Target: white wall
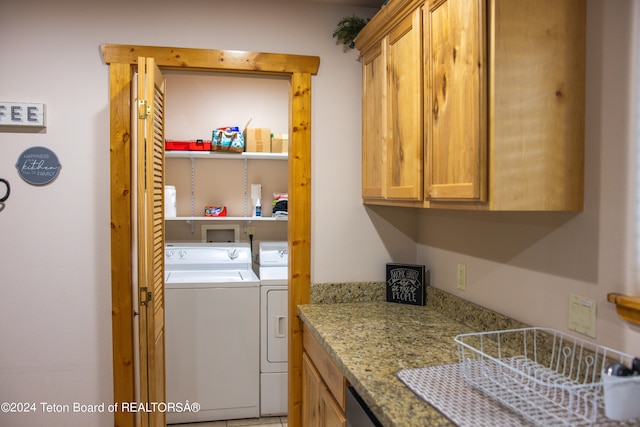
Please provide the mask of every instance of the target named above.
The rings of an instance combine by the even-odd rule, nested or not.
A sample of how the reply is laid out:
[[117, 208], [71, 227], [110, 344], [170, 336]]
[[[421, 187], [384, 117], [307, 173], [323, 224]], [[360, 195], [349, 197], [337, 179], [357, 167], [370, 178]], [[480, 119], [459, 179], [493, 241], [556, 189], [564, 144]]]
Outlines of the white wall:
[[[460, 296], [532, 325], [555, 328], [567, 332], [569, 292], [595, 299], [597, 304], [597, 343], [640, 355], [640, 328], [631, 326], [616, 316], [614, 305], [606, 301], [609, 291], [640, 296], [640, 281], [636, 274], [636, 237], [634, 204], [637, 199], [635, 182], [638, 165], [634, 163], [638, 136], [633, 134], [638, 122], [632, 81], [638, 81], [640, 68], [631, 69], [632, 59], [638, 55], [638, 45], [633, 45], [633, 19], [640, 26], [640, 2], [632, 0], [607, 1], [591, 0], [587, 2], [587, 68], [585, 186], [585, 209], [579, 214], [494, 213], [427, 211], [421, 213], [419, 223], [418, 260], [432, 267], [432, 284]], [[464, 293], [456, 289], [456, 263], [465, 263], [467, 267], [467, 289]]]
[[[390, 258], [359, 203], [360, 149], [360, 64], [355, 51], [343, 52], [331, 35], [340, 18], [357, 13], [365, 17], [374, 14], [372, 9], [331, 6], [300, 2], [191, 0], [187, 2], [159, 0], [88, 2], [82, 0], [38, 1], [3, 3], [0, 19], [1, 60], [0, 67], [0, 102], [43, 102], [47, 108], [47, 128], [41, 133], [0, 132], [0, 177], [10, 180], [13, 192], [0, 213], [0, 284], [3, 294], [0, 300], [0, 402], [36, 402], [37, 414], [0, 414], [0, 425], [16, 426], [113, 425], [111, 414], [43, 414], [40, 402], [94, 404], [112, 401], [110, 268], [108, 67], [102, 62], [99, 50], [100, 43], [115, 43], [274, 52], [321, 56], [319, 75], [313, 78], [313, 193], [314, 276], [319, 280], [354, 280], [364, 276], [373, 261]], [[21, 152], [32, 146], [45, 146], [55, 151], [63, 167], [57, 180], [44, 187], [33, 187], [20, 179], [14, 166]], [[346, 264], [341, 254], [331, 251], [333, 233], [348, 234], [352, 237], [341, 244], [355, 258]]]

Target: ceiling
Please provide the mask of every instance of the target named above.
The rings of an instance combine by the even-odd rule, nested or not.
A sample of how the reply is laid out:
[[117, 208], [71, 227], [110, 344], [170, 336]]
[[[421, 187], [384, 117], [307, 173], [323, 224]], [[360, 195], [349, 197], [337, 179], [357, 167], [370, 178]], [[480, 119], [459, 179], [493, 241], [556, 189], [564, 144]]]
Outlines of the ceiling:
[[341, 5], [350, 6], [355, 6], [375, 8], [380, 8], [384, 0], [303, 0], [301, 1], [320, 3]]

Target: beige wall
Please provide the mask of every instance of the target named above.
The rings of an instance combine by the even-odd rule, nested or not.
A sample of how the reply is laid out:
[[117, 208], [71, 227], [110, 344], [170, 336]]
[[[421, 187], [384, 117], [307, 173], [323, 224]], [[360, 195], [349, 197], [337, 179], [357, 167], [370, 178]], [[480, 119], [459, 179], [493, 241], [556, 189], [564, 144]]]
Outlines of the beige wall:
[[[318, 75], [313, 77], [312, 128], [312, 282], [383, 281], [385, 262], [423, 262], [431, 267], [435, 286], [454, 292], [455, 263], [464, 262], [468, 267], [468, 291], [462, 296], [536, 325], [565, 329], [569, 291], [598, 299], [598, 340], [620, 349], [639, 353], [640, 333], [619, 321], [604, 298], [608, 291], [640, 292], [633, 287], [630, 228], [628, 155], [632, 142], [628, 134], [631, 22], [633, 0], [588, 0], [589, 13], [586, 210], [576, 215], [480, 214], [363, 207], [360, 201], [361, 65], [356, 51], [343, 52], [330, 35], [341, 17], [372, 10], [294, 2], [192, 0], [185, 2], [155, 0], [95, 2], [34, 0], [3, 5], [0, 20], [3, 59], [0, 65], [0, 101], [43, 102], [47, 107], [47, 129], [40, 133], [0, 132], [0, 177], [10, 179], [13, 193], [0, 214], [0, 322], [0, 401], [109, 403], [112, 397], [109, 214], [108, 67], [101, 62], [99, 43], [117, 43], [277, 52], [317, 55], [322, 59]], [[14, 165], [21, 151], [42, 144], [57, 153], [63, 168], [57, 180], [45, 187], [33, 187], [19, 179]], [[40, 414], [29, 416], [0, 414], [0, 425], [24, 426], [41, 425], [112, 425], [111, 415]]]
[[[606, 301], [607, 293], [612, 292], [640, 295], [640, 281], [637, 275], [637, 213], [633, 205], [638, 200], [636, 183], [638, 167], [635, 158], [640, 135], [634, 133], [639, 121], [638, 110], [632, 106], [639, 99], [631, 86], [639, 80], [640, 67], [631, 68], [633, 60], [639, 56], [638, 45], [632, 46], [633, 20], [640, 26], [640, 1], [608, 1], [588, 0], [585, 202], [584, 211], [576, 214], [558, 213], [493, 213], [430, 211], [421, 212], [419, 220], [418, 260], [432, 268], [432, 283], [438, 287], [534, 326], [549, 327], [567, 332], [569, 292], [594, 299], [597, 304], [597, 342], [633, 354], [640, 354], [640, 328], [631, 326], [617, 317], [614, 306]], [[456, 263], [464, 263], [467, 267], [467, 289], [464, 293], [456, 289]]]
[[[348, 270], [350, 278], [369, 269], [369, 260], [386, 257], [385, 249], [367, 221], [359, 202], [360, 68], [356, 51], [343, 52], [330, 34], [343, 16], [372, 14], [374, 10], [295, 1], [119, 0], [104, 2], [38, 0], [3, 4], [0, 19], [1, 60], [0, 67], [0, 102], [43, 102], [47, 109], [47, 130], [37, 133], [0, 132], [0, 177], [10, 179], [13, 193], [0, 214], [0, 307], [0, 402], [108, 403], [112, 400], [109, 189], [109, 146], [108, 67], [102, 62], [98, 47], [102, 43], [115, 43], [239, 50], [318, 55], [321, 59], [319, 75], [313, 78], [312, 122], [314, 183], [314, 205], [322, 207], [314, 214], [314, 268], [319, 278], [328, 270]], [[43, 187], [33, 187], [20, 179], [14, 167], [20, 153], [29, 147], [42, 145], [54, 150], [63, 166], [57, 181]], [[23, 426], [113, 425], [111, 414], [44, 414], [38, 405], [38, 413], [29, 415], [0, 413], [0, 425]], [[334, 231], [349, 232], [348, 252], [356, 253], [356, 262], [346, 265], [341, 255], [328, 250]], [[374, 254], [361, 252], [362, 244]]]

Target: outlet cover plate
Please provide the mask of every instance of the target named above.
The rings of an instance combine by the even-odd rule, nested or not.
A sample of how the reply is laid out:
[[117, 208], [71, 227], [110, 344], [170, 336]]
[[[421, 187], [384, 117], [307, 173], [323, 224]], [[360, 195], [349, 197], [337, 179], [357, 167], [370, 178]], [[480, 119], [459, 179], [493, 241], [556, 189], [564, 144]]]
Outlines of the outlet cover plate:
[[586, 335], [592, 338], [596, 338], [596, 301], [592, 299], [574, 294], [570, 293], [569, 296], [569, 323], [568, 328], [573, 331]]
[[457, 287], [459, 290], [466, 291], [466, 265], [464, 264], [457, 264]]

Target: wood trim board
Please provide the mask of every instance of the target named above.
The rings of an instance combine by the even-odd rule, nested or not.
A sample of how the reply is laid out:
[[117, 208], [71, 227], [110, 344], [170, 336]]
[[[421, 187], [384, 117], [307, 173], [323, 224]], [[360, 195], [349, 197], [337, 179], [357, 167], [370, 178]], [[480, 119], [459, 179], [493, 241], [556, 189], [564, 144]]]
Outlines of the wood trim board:
[[[290, 203], [288, 227], [289, 257], [289, 402], [288, 424], [292, 426], [301, 426], [302, 378], [302, 326], [296, 314], [296, 305], [309, 302], [310, 279], [311, 207], [311, 76], [317, 74], [320, 57], [298, 55], [149, 46], [104, 44], [99, 47], [104, 61], [110, 68], [110, 154], [111, 176], [111, 242], [113, 366], [114, 374], [114, 401], [135, 401], [134, 332], [135, 310], [131, 293], [131, 244], [132, 240], [131, 217], [132, 170], [131, 157], [132, 112], [131, 91], [134, 67], [141, 56], [153, 57], [160, 69], [180, 69], [186, 71], [205, 71], [290, 76], [290, 133], [288, 190]], [[132, 414], [114, 413], [114, 426], [135, 426], [137, 421]]]

